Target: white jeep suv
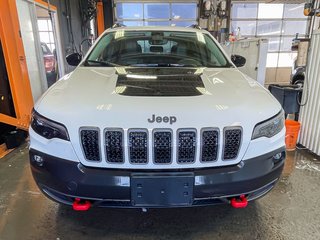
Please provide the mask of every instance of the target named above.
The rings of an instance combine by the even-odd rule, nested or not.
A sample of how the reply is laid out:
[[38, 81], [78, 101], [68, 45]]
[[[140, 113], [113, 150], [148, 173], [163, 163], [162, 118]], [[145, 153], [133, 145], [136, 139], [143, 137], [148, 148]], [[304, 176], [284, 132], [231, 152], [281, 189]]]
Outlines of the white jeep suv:
[[284, 116], [281, 106], [273, 96], [256, 81], [241, 73], [237, 68], [246, 62], [240, 55], [228, 58], [216, 40], [206, 31], [196, 28], [162, 27], [117, 27], [105, 31], [83, 58], [77, 52], [66, 57], [69, 64], [78, 66], [74, 71], [61, 79], [48, 90], [35, 105], [30, 128], [30, 162], [34, 179], [45, 195], [58, 202], [71, 205], [76, 210], [88, 210], [90, 206], [109, 207], [137, 207], [141, 208], [164, 207], [182, 207], [229, 203], [234, 207], [245, 207], [249, 201], [261, 197], [273, 188], [283, 169], [285, 158], [285, 139]]

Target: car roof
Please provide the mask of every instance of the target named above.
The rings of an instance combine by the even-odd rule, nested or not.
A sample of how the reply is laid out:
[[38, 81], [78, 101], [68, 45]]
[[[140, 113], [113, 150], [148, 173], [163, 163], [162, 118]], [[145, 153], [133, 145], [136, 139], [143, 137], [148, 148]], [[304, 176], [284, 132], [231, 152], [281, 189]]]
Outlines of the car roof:
[[106, 32], [112, 32], [121, 30], [126, 31], [167, 31], [190, 32], [201, 32], [203, 33], [208, 31], [191, 27], [184, 27], [166, 26], [126, 26], [122, 26], [120, 27], [110, 28], [105, 31]]

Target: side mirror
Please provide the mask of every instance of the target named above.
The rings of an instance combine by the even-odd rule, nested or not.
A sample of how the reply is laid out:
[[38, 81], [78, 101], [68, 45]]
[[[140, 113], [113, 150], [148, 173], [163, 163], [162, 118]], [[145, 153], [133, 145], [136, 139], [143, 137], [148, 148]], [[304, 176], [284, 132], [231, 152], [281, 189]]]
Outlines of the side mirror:
[[82, 59], [82, 55], [78, 53], [74, 53], [67, 55], [66, 58], [67, 63], [72, 66], [76, 66], [80, 63]]
[[241, 67], [245, 65], [246, 63], [246, 58], [243, 57], [239, 55], [231, 55], [231, 59], [232, 61], [236, 66], [237, 67]]

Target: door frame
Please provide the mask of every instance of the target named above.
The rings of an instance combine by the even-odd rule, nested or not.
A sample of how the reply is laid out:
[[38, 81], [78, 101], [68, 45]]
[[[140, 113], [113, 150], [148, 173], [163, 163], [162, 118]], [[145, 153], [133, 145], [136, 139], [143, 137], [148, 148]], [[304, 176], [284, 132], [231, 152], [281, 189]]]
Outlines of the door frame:
[[[48, 3], [41, 0], [34, 0], [35, 5], [51, 12], [53, 33], [56, 46], [56, 51], [57, 57], [59, 78], [60, 78], [65, 75], [65, 71], [64, 62], [62, 51], [62, 45], [60, 40], [61, 38], [57, 11], [57, 7], [53, 5]], [[36, 17], [35, 17], [36, 19], [38, 18]]]
[[16, 117], [12, 117], [4, 114], [0, 114], [0, 122], [18, 127], [27, 131], [31, 117], [31, 112], [33, 105], [33, 101], [25, 54], [22, 41], [17, 10], [16, 1], [8, 0], [0, 0], [0, 35], [9, 82], [10, 88], [12, 95]]

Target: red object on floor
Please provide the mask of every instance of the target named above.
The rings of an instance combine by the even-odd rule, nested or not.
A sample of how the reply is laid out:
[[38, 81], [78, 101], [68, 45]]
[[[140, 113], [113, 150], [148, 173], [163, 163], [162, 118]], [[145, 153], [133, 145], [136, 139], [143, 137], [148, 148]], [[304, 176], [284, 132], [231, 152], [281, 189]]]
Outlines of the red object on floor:
[[248, 204], [247, 197], [246, 199], [245, 195], [241, 195], [240, 198], [232, 198], [231, 201], [231, 206], [235, 208], [245, 208]]
[[76, 197], [75, 202], [74, 200], [72, 207], [73, 205], [73, 210], [78, 211], [86, 211], [90, 209], [91, 205], [92, 204], [88, 201], [81, 202], [81, 199], [77, 198]]

